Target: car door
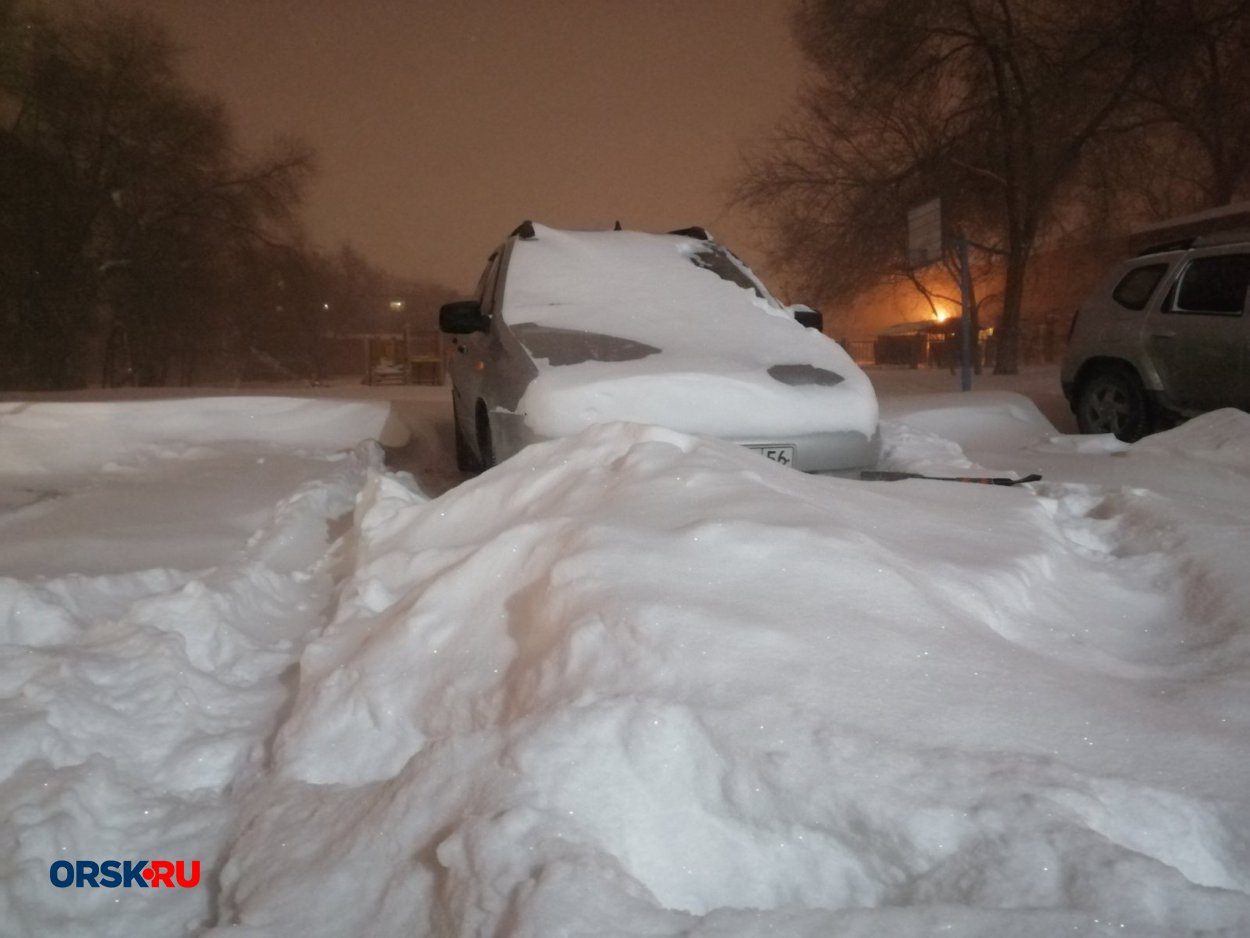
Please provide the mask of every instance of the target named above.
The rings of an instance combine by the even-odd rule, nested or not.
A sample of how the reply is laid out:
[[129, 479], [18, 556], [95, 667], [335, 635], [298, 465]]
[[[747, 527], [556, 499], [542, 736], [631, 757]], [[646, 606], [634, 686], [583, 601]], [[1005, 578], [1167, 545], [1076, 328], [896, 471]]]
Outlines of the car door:
[[493, 328], [493, 317], [503, 255], [502, 248], [492, 254], [479, 280], [478, 299], [482, 312], [491, 324], [490, 331], [453, 336], [453, 350], [449, 367], [452, 383], [452, 391], [462, 430], [468, 438], [473, 439], [476, 403], [484, 398], [483, 382], [487, 371], [487, 361]]
[[1149, 354], [1158, 371], [1166, 396], [1182, 411], [1203, 411], [1229, 406], [1247, 405], [1247, 288], [1250, 284], [1250, 254], [1243, 250], [1213, 252], [1190, 258], [1182, 267], [1172, 287], [1146, 321], [1144, 336]]

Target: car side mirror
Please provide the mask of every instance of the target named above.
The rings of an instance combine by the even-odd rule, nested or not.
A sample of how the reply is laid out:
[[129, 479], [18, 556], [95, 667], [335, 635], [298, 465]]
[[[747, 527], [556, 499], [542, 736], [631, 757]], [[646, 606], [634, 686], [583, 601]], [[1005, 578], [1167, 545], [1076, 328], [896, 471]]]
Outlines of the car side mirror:
[[805, 305], [800, 304], [793, 307], [795, 320], [801, 325], [823, 332], [823, 315], [820, 311]]
[[463, 335], [479, 332], [487, 332], [489, 328], [489, 319], [483, 314], [479, 300], [465, 300], [447, 303], [440, 307], [439, 318], [439, 330], [445, 333]]

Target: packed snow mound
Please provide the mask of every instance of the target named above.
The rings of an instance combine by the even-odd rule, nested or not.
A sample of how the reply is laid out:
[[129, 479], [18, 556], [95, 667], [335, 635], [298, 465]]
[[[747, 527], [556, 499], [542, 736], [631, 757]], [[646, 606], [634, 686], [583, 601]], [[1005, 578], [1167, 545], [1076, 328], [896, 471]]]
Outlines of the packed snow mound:
[[1202, 415], [1173, 429], [1146, 437], [1134, 444], [1133, 451], [1145, 454], [1164, 454], [1183, 455], [1189, 458], [1226, 467], [1244, 476], [1250, 467], [1250, 414], [1238, 409], [1226, 408]]
[[988, 441], [1001, 447], [1027, 446], [1057, 434], [1056, 429], [1031, 400], [1017, 392], [979, 391], [972, 393], [953, 393], [899, 396], [881, 407], [881, 421], [905, 425], [912, 430], [957, 443], [966, 448], [973, 448]]
[[[345, 546], [350, 569], [332, 623], [303, 650], [291, 713], [274, 741], [270, 774], [252, 790], [222, 877], [218, 918], [223, 934], [710, 935], [1140, 935], [1250, 934], [1250, 640], [1244, 618], [1250, 586], [1231, 566], [1183, 549], [1198, 529], [1145, 494], [1056, 486], [1041, 492], [932, 482], [870, 483], [803, 476], [729, 445], [642, 426], [606, 425], [523, 453], [433, 502], [376, 473], [363, 491]], [[1235, 518], [1227, 532], [1244, 544], [1250, 521]]]
[[[350, 512], [369, 472], [382, 467], [379, 448], [366, 443], [349, 452], [306, 454], [297, 473], [290, 453], [256, 463], [254, 447], [232, 464], [235, 480], [268, 495], [264, 508], [244, 496], [246, 533], [229, 550], [210, 533], [217, 562], [200, 571], [144, 566], [160, 553], [162, 542], [146, 544], [152, 533], [141, 526], [124, 536], [135, 499], [123, 494], [110, 520], [97, 503], [86, 521], [106, 527], [105, 553], [116, 571], [107, 575], [60, 574], [66, 558], [53, 554], [60, 522], [38, 501], [0, 514], [0, 529], [8, 538], [22, 525], [15, 547], [25, 548], [40, 524], [51, 527], [42, 574], [0, 577], [0, 816], [0, 917], [6, 934], [86, 936], [179, 935], [205, 923], [213, 915], [214, 878], [238, 811], [237, 791], [263, 770], [268, 740], [290, 695], [285, 684], [305, 642], [321, 628], [334, 597], [334, 524]], [[175, 890], [56, 888], [50, 883], [50, 862], [109, 859], [182, 859], [200, 864], [200, 886]], [[140, 462], [153, 508], [173, 509], [169, 532], [189, 541], [218, 524], [229, 503], [219, 496], [194, 503], [207, 515], [197, 518], [152, 479], [192, 464], [183, 456], [156, 456], [146, 449]], [[66, 409], [35, 407], [46, 433], [59, 438]], [[77, 483], [107, 493], [117, 491], [118, 471], [112, 470]], [[111, 408], [117, 426], [140, 432], [120, 408]], [[183, 414], [183, 438], [196, 435], [196, 420]], [[60, 532], [62, 551], [75, 556], [73, 535]], [[209, 461], [218, 466], [229, 448], [217, 444]], [[77, 493], [71, 485], [60, 499], [72, 503]], [[34, 566], [38, 552], [22, 554]]]
[[[538, 371], [516, 407], [539, 437], [569, 436], [593, 423], [620, 421], [659, 425], [722, 437], [775, 439], [777, 435], [852, 431], [871, 437], [876, 429], [877, 404], [870, 380], [839, 345], [816, 331], [802, 327], [738, 259], [717, 244], [692, 237], [623, 231], [564, 232], [535, 224], [535, 237], [514, 242], [501, 310], [523, 345], [528, 345]], [[587, 354], [563, 364], [542, 346], [559, 346], [561, 337], [579, 345], [616, 343], [625, 356]]]
[[254, 442], [290, 448], [324, 450], [349, 449], [370, 438], [386, 445], [403, 445], [408, 433], [386, 402], [249, 396], [245, 397], [207, 397], [170, 400], [95, 402], [0, 402], [0, 475], [83, 472], [101, 468], [118, 459], [130, 459], [145, 449], [159, 456], [162, 447], [223, 442]]

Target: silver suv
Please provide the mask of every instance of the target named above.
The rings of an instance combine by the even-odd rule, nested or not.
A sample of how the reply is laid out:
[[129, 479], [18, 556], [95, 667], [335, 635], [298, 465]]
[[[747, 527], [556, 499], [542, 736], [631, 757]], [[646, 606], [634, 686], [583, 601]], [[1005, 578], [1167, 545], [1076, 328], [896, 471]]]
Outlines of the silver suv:
[[1110, 433], [1130, 442], [1196, 414], [1223, 407], [1250, 409], [1250, 387], [1246, 359], [1250, 341], [1250, 317], [1247, 313], [1247, 288], [1250, 283], [1250, 232], [1242, 231], [1208, 235], [1151, 249], [1119, 265], [1108, 279], [1081, 305], [1073, 322], [1061, 375], [1063, 389], [1083, 433]]

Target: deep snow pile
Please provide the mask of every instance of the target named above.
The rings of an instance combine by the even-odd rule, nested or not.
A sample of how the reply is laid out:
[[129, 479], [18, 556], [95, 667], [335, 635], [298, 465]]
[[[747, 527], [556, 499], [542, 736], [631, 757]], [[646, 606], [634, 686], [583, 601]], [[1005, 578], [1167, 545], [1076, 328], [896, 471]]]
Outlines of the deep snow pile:
[[[187, 447], [130, 436], [112, 467], [84, 476], [0, 473], [0, 535], [19, 521], [26, 542], [99, 487], [90, 518], [102, 525], [107, 492], [120, 493], [111, 526], [115, 573], [78, 577], [46, 546], [21, 555], [22, 574], [0, 581], [0, 765], [0, 922], [22, 934], [517, 935], [1181, 936], [1250, 934], [1250, 584], [1250, 416], [1225, 410], [1133, 446], [1056, 435], [1027, 401], [1009, 394], [893, 403], [884, 435], [887, 468], [954, 473], [1045, 470], [1045, 483], [1016, 489], [934, 482], [866, 483], [798, 474], [728, 444], [640, 426], [608, 425], [531, 449], [434, 500], [380, 467], [373, 447], [337, 452], [265, 448], [246, 433], [199, 437], [194, 412], [186, 416]], [[187, 891], [55, 889], [47, 875], [56, 858], [201, 858], [205, 880]], [[178, 522], [203, 566], [150, 567], [152, 526], [134, 528], [128, 573], [126, 517], [146, 484], [157, 509], [208, 488]], [[225, 518], [230, 479], [241, 511]]]
[[[284, 683], [305, 642], [323, 624], [333, 593], [330, 523], [349, 513], [370, 467], [380, 467], [379, 450], [367, 444], [336, 451], [335, 445], [382, 427], [389, 409], [385, 405], [219, 399], [173, 403], [3, 405], [0, 430], [0, 812], [0, 932], [35, 935], [176, 935], [211, 918], [218, 862], [233, 833], [240, 789], [263, 768], [266, 742], [289, 695]], [[200, 860], [200, 887], [173, 891], [55, 888], [50, 881], [51, 862], [110, 859]], [[328, 439], [331, 449], [294, 451]]]
[[[1039, 492], [927, 482], [876, 485], [793, 474], [728, 445], [653, 429], [610, 426], [530, 450], [433, 502], [379, 476], [363, 494], [350, 547], [355, 568], [332, 625], [304, 651], [293, 709], [275, 741], [272, 769], [244, 806], [249, 819], [222, 874], [221, 922], [261, 933], [511, 935], [593, 934], [1038, 935], [1250, 933], [1250, 635], [1244, 559], [1229, 550], [1249, 540], [1246, 501], [1193, 508], [1156, 493], [1053, 483]], [[913, 427], [892, 427], [895, 467], [962, 459], [957, 445]], [[1250, 475], [1248, 454], [1210, 439], [1227, 429], [1219, 415], [1185, 429], [1187, 448], [1211, 444], [1222, 472]], [[1162, 473], [1203, 469], [1156, 439], [1126, 458], [1176, 460]]]
[[12, 478], [27, 474], [55, 475], [96, 471], [120, 459], [130, 462], [143, 452], [159, 455], [163, 446], [183, 448], [198, 443], [250, 442], [289, 449], [333, 450], [352, 447], [361, 440], [374, 439], [386, 445], [402, 445], [408, 434], [384, 401], [310, 400], [277, 396], [261, 397], [222, 396], [167, 400], [34, 402], [0, 401], [0, 476]]

